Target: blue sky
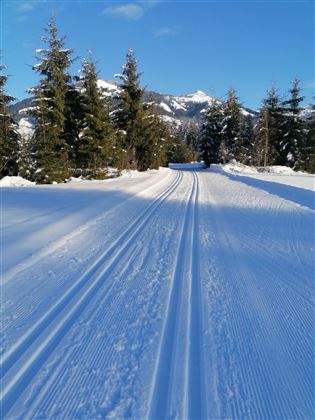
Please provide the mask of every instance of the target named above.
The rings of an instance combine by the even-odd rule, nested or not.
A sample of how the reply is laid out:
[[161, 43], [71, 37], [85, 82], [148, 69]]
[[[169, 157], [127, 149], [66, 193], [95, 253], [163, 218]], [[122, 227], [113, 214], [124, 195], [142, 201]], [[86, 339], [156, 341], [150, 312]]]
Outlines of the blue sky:
[[[39, 0], [20, 1], [4, 0], [1, 4], [1, 48], [3, 52], [3, 62], [11, 76], [6, 89], [20, 100], [27, 96], [25, 90], [37, 83], [37, 76], [30, 67], [35, 63], [35, 49], [43, 46], [40, 38], [51, 14], [56, 13], [60, 34], [67, 36], [67, 46], [75, 50], [75, 55], [81, 58], [87, 55], [88, 49], [92, 49], [102, 78], [112, 80], [114, 74], [120, 72], [128, 48], [134, 49], [139, 63], [139, 69], [144, 72], [142, 81], [148, 88], [162, 93], [183, 94], [201, 90], [213, 96], [223, 99], [229, 87], [235, 87], [242, 103], [247, 107], [258, 108], [267, 90], [274, 82], [282, 96], [287, 93], [292, 78], [301, 78], [306, 103], [311, 103], [314, 87], [314, 1], [262, 1], [258, 0], [244, 1], [131, 1], [43, 1]], [[74, 74], [80, 66], [80, 58], [72, 69]]]

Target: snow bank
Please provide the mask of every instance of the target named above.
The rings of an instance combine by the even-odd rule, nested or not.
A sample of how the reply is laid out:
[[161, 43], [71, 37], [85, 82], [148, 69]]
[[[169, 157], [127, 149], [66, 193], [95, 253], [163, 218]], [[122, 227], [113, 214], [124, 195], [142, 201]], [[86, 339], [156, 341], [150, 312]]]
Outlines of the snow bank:
[[235, 174], [233, 173], [242, 174], [257, 174], [259, 170], [255, 167], [251, 167], [235, 161], [236, 160], [233, 160], [226, 164], [211, 164], [210, 169], [211, 172], [222, 173], [230, 173]]
[[24, 187], [28, 186], [35, 185], [35, 183], [27, 180], [19, 176], [6, 176], [0, 180], [0, 187]]
[[243, 177], [243, 180], [251, 178], [262, 181], [266, 181], [305, 189], [314, 191], [315, 187], [315, 179], [314, 175], [305, 173], [300, 171], [295, 171], [291, 168], [283, 166], [253, 167], [242, 164], [234, 160], [233, 160], [226, 164], [212, 164], [208, 170], [212, 172]]
[[292, 175], [303, 174], [303, 172], [299, 171], [297, 172], [292, 169], [292, 168], [284, 166], [268, 166], [266, 167], [260, 167], [258, 168], [258, 172], [263, 173], [281, 174], [288, 175]]
[[203, 169], [205, 166], [203, 162], [193, 162], [189, 163], [169, 163], [169, 168], [174, 169], [184, 169], [182, 170], [189, 169]]
[[248, 166], [241, 163], [233, 159], [229, 163], [223, 164], [211, 164], [210, 171], [215, 172], [222, 173], [222, 172], [235, 174], [249, 174], [268, 173], [273, 174], [294, 175], [308, 175], [303, 172], [299, 171], [294, 171], [292, 168], [284, 166], [270, 166], [262, 167]]

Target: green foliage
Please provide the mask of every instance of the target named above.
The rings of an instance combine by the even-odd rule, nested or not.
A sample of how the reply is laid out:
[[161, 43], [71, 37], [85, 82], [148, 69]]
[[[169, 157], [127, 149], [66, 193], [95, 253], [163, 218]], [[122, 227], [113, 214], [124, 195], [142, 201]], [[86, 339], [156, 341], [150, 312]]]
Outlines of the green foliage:
[[118, 129], [126, 132], [125, 136], [120, 139], [124, 142], [121, 145], [128, 155], [128, 166], [135, 169], [138, 167], [138, 163], [137, 159], [139, 154], [138, 150], [142, 142], [141, 138], [143, 126], [143, 105], [142, 105], [144, 90], [140, 86], [140, 78], [141, 74], [137, 72], [137, 61], [132, 50], [127, 51], [126, 63], [123, 67], [123, 71], [122, 75], [118, 75], [122, 82], [120, 86], [121, 89], [119, 99], [119, 103], [115, 118], [115, 122]]
[[122, 151], [116, 155], [118, 156], [119, 165], [125, 165], [129, 168], [142, 171], [151, 168], [157, 168], [164, 163], [166, 154], [163, 137], [165, 127], [158, 115], [156, 110], [152, 103], [143, 104], [144, 89], [140, 87], [140, 80], [141, 73], [138, 73], [136, 60], [133, 51], [129, 50], [127, 54], [127, 58], [126, 63], [123, 67], [123, 74], [118, 76], [122, 81], [118, 107], [115, 117], [116, 126], [119, 130], [118, 141], [120, 147]]
[[207, 167], [212, 163], [220, 163], [222, 158], [221, 155], [222, 129], [223, 111], [222, 107], [219, 103], [214, 101], [208, 109], [205, 115], [205, 121], [201, 128], [199, 139], [199, 151], [201, 159], [202, 159]]
[[[9, 113], [8, 112], [8, 105], [15, 99], [5, 93], [5, 85], [9, 76], [0, 73], [0, 152], [0, 178], [8, 175], [13, 176], [18, 174], [18, 154], [20, 137], [17, 131], [16, 126]], [[0, 72], [3, 72], [6, 68], [2, 65], [0, 65]]]
[[312, 114], [308, 119], [306, 125], [307, 129], [307, 133], [306, 138], [303, 149], [301, 151], [301, 158], [300, 167], [301, 169], [311, 173], [315, 173], [315, 105], [312, 105], [311, 110], [312, 108]]
[[300, 105], [304, 98], [301, 94], [301, 89], [299, 85], [299, 79], [292, 80], [292, 85], [290, 91], [290, 98], [283, 103], [285, 110], [283, 128], [283, 137], [281, 142], [280, 155], [280, 164], [286, 165], [294, 168], [295, 169], [301, 169], [304, 165], [306, 157], [303, 152], [306, 146], [307, 136], [306, 124], [305, 123], [300, 116], [302, 109]]
[[254, 137], [254, 129], [253, 120], [251, 116], [245, 116], [242, 120], [239, 143], [237, 151], [236, 158], [238, 161], [247, 165], [253, 165], [254, 163], [255, 146]]
[[167, 163], [187, 163], [191, 162], [195, 160], [195, 153], [191, 146], [186, 143], [180, 133], [176, 133], [171, 135], [169, 139], [167, 151], [166, 155], [166, 159]]
[[91, 60], [83, 62], [83, 90], [82, 94], [83, 122], [83, 126], [78, 143], [77, 157], [76, 158], [77, 168], [81, 168], [83, 177], [92, 178], [104, 178], [106, 175], [106, 169], [112, 158], [112, 152], [114, 141], [114, 132], [110, 121], [109, 112], [109, 106], [102, 97], [101, 91], [97, 87], [97, 76], [95, 63]]
[[238, 97], [236, 95], [236, 91], [232, 88], [228, 90], [227, 99], [224, 104], [224, 117], [222, 123], [222, 132], [221, 153], [223, 162], [227, 162], [232, 159], [236, 158], [237, 151], [239, 144], [241, 124], [242, 124], [242, 119], [241, 106], [238, 101]]
[[64, 137], [65, 131], [65, 117], [66, 97], [71, 77], [66, 71], [73, 61], [70, 57], [73, 51], [64, 48], [65, 38], [58, 38], [58, 31], [54, 19], [51, 18], [46, 29], [47, 35], [43, 37], [43, 41], [48, 45], [48, 49], [38, 50], [39, 58], [39, 63], [32, 68], [42, 77], [38, 86], [30, 90], [35, 96], [33, 109], [31, 111], [31, 115], [35, 118], [37, 123], [33, 139], [36, 158], [36, 171], [35, 175], [38, 182], [47, 183], [64, 181], [68, 177], [69, 173], [68, 153], [69, 149]]
[[264, 165], [280, 164], [281, 143], [283, 136], [283, 110], [279, 96], [274, 85], [267, 93], [266, 97], [263, 101], [260, 111], [258, 123], [256, 127], [256, 134], [255, 138], [256, 142], [253, 158], [253, 163], [257, 165]]

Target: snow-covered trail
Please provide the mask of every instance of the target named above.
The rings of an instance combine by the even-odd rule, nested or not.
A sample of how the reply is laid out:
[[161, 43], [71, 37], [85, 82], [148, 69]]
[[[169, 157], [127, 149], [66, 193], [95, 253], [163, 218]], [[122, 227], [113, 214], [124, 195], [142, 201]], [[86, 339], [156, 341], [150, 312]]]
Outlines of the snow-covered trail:
[[[313, 393], [315, 385], [314, 314], [314, 211], [297, 203], [273, 194], [235, 178], [205, 171], [164, 170], [96, 185], [93, 193], [83, 185], [59, 188], [29, 189], [33, 202], [27, 194], [28, 187], [21, 193], [7, 189], [4, 202], [3, 244], [11, 250], [3, 273], [1, 327], [2, 414], [7, 418], [59, 418], [66, 419], [89, 418], [315, 418]], [[43, 204], [43, 199], [57, 203], [61, 194], [69, 197], [60, 213], [56, 204], [56, 214]], [[14, 256], [12, 245], [19, 235], [22, 241], [20, 259]], [[75, 207], [76, 218], [71, 219]]]

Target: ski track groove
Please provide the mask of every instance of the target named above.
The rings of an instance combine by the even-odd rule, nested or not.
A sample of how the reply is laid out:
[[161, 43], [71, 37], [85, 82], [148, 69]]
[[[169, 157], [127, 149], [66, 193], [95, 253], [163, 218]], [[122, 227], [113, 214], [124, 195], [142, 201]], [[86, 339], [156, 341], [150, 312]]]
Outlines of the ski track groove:
[[[234, 227], [235, 220], [223, 208], [232, 204], [236, 194], [228, 182], [220, 186], [215, 177], [198, 177], [198, 172], [187, 172], [187, 196], [181, 206], [183, 210], [176, 231], [179, 246], [173, 254], [169, 277], [159, 278], [159, 256], [164, 256], [170, 245], [155, 253], [162, 244], [154, 238], [160, 215], [157, 209], [177, 188], [184, 176], [183, 172], [177, 172], [167, 190], [156, 196], [129, 228], [125, 230], [109, 250], [99, 256], [90, 268], [80, 275], [83, 283], [68, 300], [62, 296], [58, 302], [61, 315], [52, 305], [50, 318], [41, 317], [33, 332], [31, 327], [4, 357], [8, 380], [4, 392], [4, 416], [22, 394], [29, 381], [33, 384], [30, 394], [19, 409], [19, 418], [82, 418], [150, 418], [154, 419], [183, 418], [196, 419], [215, 418], [256, 419], [309, 418], [315, 409], [310, 390], [315, 386], [309, 371], [314, 353], [309, 345], [314, 328], [311, 310], [315, 305], [307, 297], [310, 292], [305, 276], [309, 276], [309, 260], [299, 251], [298, 233], [303, 227], [301, 220], [307, 211], [273, 202], [269, 208], [259, 195], [253, 196], [255, 206], [271, 216], [274, 224], [279, 220], [277, 212], [283, 212], [281, 222], [292, 236], [293, 244], [287, 238], [281, 247], [274, 238], [270, 247], [262, 241], [265, 233], [250, 224], [254, 220], [243, 210], [237, 209], [244, 232]], [[150, 335], [155, 337], [156, 347], [148, 356], [155, 355], [151, 377], [140, 379], [140, 395], [137, 391], [138, 372]], [[200, 190], [208, 198], [208, 207], [199, 205]], [[153, 333], [150, 326], [158, 319], [162, 328]], [[209, 233], [210, 242], [204, 245], [200, 238]], [[289, 254], [292, 258], [286, 274], [285, 264]], [[222, 190], [226, 184], [225, 202], [222, 207]], [[165, 292], [165, 300], [158, 300], [159, 291]], [[35, 339], [39, 346], [32, 355]], [[246, 187], [242, 186], [241, 193], [246, 198]], [[271, 264], [279, 258], [275, 271]], [[14, 372], [23, 362], [22, 371]], [[145, 362], [141, 369], [149, 369]], [[59, 343], [58, 352], [53, 352]]]
[[[16, 267], [13, 268], [4, 273], [4, 278], [2, 284], [5, 285], [10, 279], [26, 269], [35, 265], [41, 260], [50, 254], [63, 246], [70, 240], [74, 239], [77, 235], [81, 233], [90, 226], [100, 220], [104, 219], [104, 215], [115, 212], [119, 208], [125, 205], [129, 201], [142, 194], [144, 192], [152, 189], [157, 187], [155, 186], [166, 181], [167, 181], [169, 174], [167, 174], [165, 178], [163, 178], [156, 184], [152, 184], [148, 186], [131, 196], [111, 207], [100, 215], [96, 216], [91, 220], [89, 220], [79, 227], [75, 228], [74, 231], [70, 232], [55, 240], [42, 250], [37, 252], [30, 257], [24, 260], [19, 262]], [[119, 195], [119, 190], [116, 194], [115, 190], [113, 193], [115, 195]]]
[[[88, 365], [90, 363], [98, 366], [98, 369], [102, 371], [106, 371], [105, 365], [113, 365], [117, 359], [117, 356], [113, 350], [113, 343], [108, 342], [106, 341], [102, 347], [98, 346], [98, 353], [90, 342], [83, 350], [82, 346], [78, 351], [81, 355], [80, 360], [85, 360]], [[119, 321], [118, 331], [122, 331], [126, 322], [128, 311], [127, 309], [120, 310], [121, 305], [118, 301], [124, 299], [124, 296], [119, 296], [118, 292], [113, 289], [112, 294], [115, 300], [111, 302], [111, 306], [117, 309], [119, 314], [118, 319], [116, 310], [112, 313], [107, 321], [109, 325], [116, 321]], [[64, 401], [72, 401], [72, 406], [66, 404], [66, 409], [63, 410], [64, 414], [73, 412], [75, 403], [72, 399], [72, 394], [75, 393], [79, 385], [87, 387], [94, 378], [89, 378], [88, 383], [84, 382], [82, 384], [82, 378], [79, 376], [75, 376], [71, 382], [70, 393], [66, 391], [63, 398], [61, 399], [61, 403]], [[126, 281], [127, 279], [120, 272], [120, 281], [125, 278], [125, 284], [128, 288], [125, 292], [125, 294], [129, 295], [129, 288], [131, 293], [134, 288], [140, 290], [145, 286], [141, 283], [142, 279], [140, 277], [136, 284], [132, 282]], [[104, 309], [98, 306], [98, 302], [94, 302], [94, 306], [100, 309], [93, 314], [92, 319], [86, 312], [86, 316], [90, 322], [95, 318], [97, 323], [105, 317], [100, 315]], [[149, 268], [148, 261], [148, 256], [146, 256], [141, 263], [140, 271], [143, 267], [147, 271]], [[98, 300], [103, 303], [101, 305], [107, 307], [106, 313], [107, 317], [111, 308], [110, 308], [101, 295]], [[141, 258], [141, 251], [139, 248], [137, 255], [133, 254], [133, 260], [138, 261], [140, 255]], [[107, 353], [105, 358], [101, 348], [105, 347], [112, 350]], [[35, 408], [34, 407], [31, 412], [27, 411], [28, 417], [35, 413]], [[49, 401], [52, 399], [51, 395], [54, 394], [54, 389], [51, 389]], [[107, 327], [105, 322], [101, 329], [106, 331]], [[112, 407], [106, 408], [106, 413], [108, 413]], [[132, 390], [132, 382], [127, 386]], [[36, 407], [38, 406], [39, 402], [36, 396]], [[45, 413], [45, 406], [47, 410], [47, 402], [43, 408]], [[76, 358], [76, 355], [72, 353], [72, 358]], [[103, 417], [105, 415], [103, 410], [102, 415]], [[58, 383], [60, 383], [60, 378], [58, 378]], [[146, 312], [145, 320], [148, 314]], [[130, 298], [130, 303], [133, 301]], [[143, 311], [142, 309], [141, 314], [142, 316]], [[120, 393], [124, 391], [121, 389]], [[146, 300], [150, 301], [152, 300], [148, 299]], [[119, 290], [119, 285], [117, 286]]]
[[[119, 244], [120, 240], [126, 236], [126, 233], [123, 229], [121, 234], [120, 234], [118, 239], [116, 239], [114, 245], [97, 257], [89, 268], [85, 272], [81, 273], [80, 278], [85, 277], [91, 272], [91, 269], [98, 268], [109, 256], [112, 249], [115, 251], [115, 244]], [[3, 362], [8, 356], [14, 349], [17, 345], [16, 342], [10, 350], [5, 354], [0, 356], [0, 368], [5, 375], [7, 369], [5, 364], [8, 362]], [[16, 315], [15, 322], [10, 322], [10, 328], [14, 327], [15, 329], [19, 318], [18, 315], [20, 314], [19, 309], [25, 310], [25, 298], [17, 307], [17, 311], [15, 311], [15, 317]], [[38, 309], [39, 305], [38, 305], [40, 301], [35, 298], [32, 302], [31, 301], [32, 306]], [[133, 227], [139, 219], [141, 222], [141, 215], [136, 218], [136, 221], [133, 221], [132, 223]], [[59, 282], [54, 281], [54, 283], [58, 289]], [[37, 289], [33, 291], [35, 296], [37, 296]], [[46, 285], [44, 280], [43, 282], [42, 288]], [[6, 331], [2, 328], [1, 332], [2, 334]], [[152, 203], [147, 207], [147, 208], [151, 208]], [[146, 209], [142, 214], [143, 216], [146, 212]], [[145, 189], [152, 188], [152, 185]], [[61, 276], [60, 280], [65, 280]], [[20, 337], [19, 342], [22, 340]], [[161, 193], [163, 195], [165, 191]], [[34, 325], [33, 327], [30, 329], [34, 329]], [[178, 178], [175, 178], [175, 182], [176, 180]], [[126, 202], [124, 200], [123, 204]], [[129, 233], [130, 228], [128, 228]], [[79, 282], [77, 280], [76, 284]], [[9, 323], [9, 319], [8, 321], [7, 323]], [[24, 308], [23, 306], [24, 303]]]
[[[179, 184], [183, 176], [181, 172], [177, 172], [174, 180], [167, 189], [158, 195], [146, 208], [116, 241], [111, 248], [98, 258], [94, 263], [52, 308], [27, 332], [22, 337], [10, 350], [1, 357], [1, 364], [0, 366], [3, 378], [10, 369], [23, 355], [31, 344], [43, 334], [58, 315], [60, 311], [65, 309], [69, 305], [70, 307], [67, 314], [63, 320], [53, 328], [51, 332], [39, 345], [37, 349], [27, 360], [19, 371], [2, 390], [0, 402], [3, 416], [9, 411], [12, 405], [17, 400], [17, 395], [23, 392], [24, 387], [35, 374], [51, 352], [60, 340], [70, 328], [75, 318], [83, 309], [87, 302], [91, 300], [93, 296], [101, 286], [101, 280], [107, 273], [119, 258], [122, 252], [132, 245], [132, 241], [136, 235], [152, 216], [163, 202], [176, 188]], [[88, 288], [79, 297], [77, 301], [72, 304], [71, 303], [86, 284]], [[109, 257], [113, 257], [108, 266], [102, 267]], [[89, 280], [92, 275], [97, 277], [93, 281]], [[124, 239], [128, 239], [122, 247], [121, 244]]]
[[[176, 418], [204, 418], [206, 409], [202, 406], [206, 403], [204, 392], [204, 381], [201, 363], [203, 358], [201, 315], [202, 311], [201, 303], [200, 288], [198, 234], [199, 224], [198, 205], [199, 183], [197, 174], [193, 172], [193, 183], [185, 214], [175, 268], [170, 289], [164, 324], [162, 331], [155, 369], [152, 380], [149, 400], [148, 417], [153, 419]], [[179, 344], [182, 339], [187, 343], [183, 360], [184, 366], [178, 364], [176, 357], [180, 351]], [[176, 383], [174, 375], [184, 369], [183, 378], [184, 384], [179, 384], [178, 377]], [[182, 338], [179, 333], [181, 329], [180, 322], [186, 322], [184, 329], [187, 338]], [[175, 388], [179, 385], [184, 387], [179, 391]], [[183, 258], [187, 252], [189, 258]], [[188, 296], [185, 295], [185, 287], [188, 292]], [[171, 404], [175, 398], [175, 407]]]
[[[252, 380], [250, 383], [259, 394], [259, 398], [251, 398], [257, 405], [252, 406], [251, 410], [255, 418], [281, 418], [286, 411], [286, 407], [288, 403], [294, 397], [290, 392], [288, 395], [287, 385], [283, 382], [280, 395], [280, 389], [276, 387], [277, 380], [281, 375], [276, 366], [272, 369], [268, 360], [268, 353], [264, 351], [256, 355], [256, 360], [254, 361], [250, 352], [245, 358], [244, 354], [240, 355], [239, 360], [241, 380], [240, 382], [244, 389], [248, 381], [241, 373], [248, 371], [249, 367]], [[217, 230], [221, 232], [220, 243], [225, 244], [227, 248], [231, 249], [231, 257], [234, 261], [234, 271], [229, 270], [230, 285], [238, 285], [235, 291], [235, 296], [230, 296], [230, 301], [237, 301], [230, 308], [232, 321], [230, 328], [236, 327], [232, 337], [242, 337], [242, 328], [241, 321], [250, 318], [250, 308], [245, 300], [249, 297], [254, 298], [259, 295], [256, 289], [256, 283], [249, 280], [255, 278], [252, 268], [254, 265], [253, 258], [249, 259], [246, 266], [242, 263], [242, 258], [236, 259], [233, 253], [233, 249], [242, 250], [242, 246], [238, 239], [234, 236], [231, 229], [227, 229], [228, 225], [216, 208], [213, 212], [216, 218]], [[260, 327], [260, 332], [263, 336], [268, 337], [268, 330], [266, 329], [270, 323], [275, 322], [272, 318], [268, 319], [277, 309], [277, 300], [283, 302], [283, 297], [266, 295], [268, 296], [260, 296], [260, 300], [254, 303], [261, 305], [259, 313], [264, 317], [268, 317], [263, 324], [259, 323], [256, 327]], [[232, 408], [231, 417], [236, 418], [243, 418], [251, 414], [245, 412], [241, 402], [246, 400], [242, 398], [232, 402]], [[270, 389], [274, 399], [270, 402], [272, 411], [267, 412], [256, 402], [265, 402], [266, 395], [264, 393], [266, 389]], [[307, 408], [311, 412], [311, 403], [298, 389], [299, 397], [296, 402], [303, 402], [303, 406]], [[288, 353], [294, 361], [289, 341], [282, 343], [280, 339], [281, 353]], [[280, 329], [282, 337], [286, 338], [290, 336], [290, 332], [285, 329], [289, 326], [283, 322]], [[297, 405], [290, 404], [291, 412], [299, 419]], [[264, 302], [268, 302], [269, 305], [275, 303], [273, 312], [268, 311]], [[212, 184], [212, 194], [216, 193], [216, 187]], [[231, 373], [237, 374], [237, 369], [231, 369]], [[282, 279], [276, 275], [275, 280], [279, 282]], [[261, 270], [269, 271], [268, 268], [261, 266]], [[230, 357], [234, 357], [232, 350], [229, 350]], [[283, 400], [283, 394], [286, 394], [287, 400]], [[231, 383], [238, 383], [233, 379]], [[254, 366], [255, 372], [250, 369]], [[277, 288], [274, 288], [274, 292], [277, 292]], [[261, 382], [257, 381], [258, 376]], [[261, 371], [257, 375], [257, 370]], [[247, 254], [250, 250], [246, 249]], [[289, 303], [293, 301], [288, 299]]]

